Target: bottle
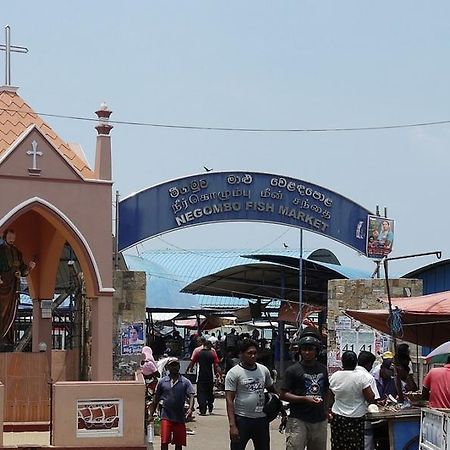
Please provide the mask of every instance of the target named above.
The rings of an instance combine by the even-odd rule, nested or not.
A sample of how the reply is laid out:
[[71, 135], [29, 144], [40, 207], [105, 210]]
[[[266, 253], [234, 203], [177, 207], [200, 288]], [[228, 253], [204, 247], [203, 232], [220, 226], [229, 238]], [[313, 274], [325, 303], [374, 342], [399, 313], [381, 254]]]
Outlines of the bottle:
[[147, 426], [147, 442], [149, 443], [153, 443], [154, 439], [154, 428], [153, 423], [149, 423]]

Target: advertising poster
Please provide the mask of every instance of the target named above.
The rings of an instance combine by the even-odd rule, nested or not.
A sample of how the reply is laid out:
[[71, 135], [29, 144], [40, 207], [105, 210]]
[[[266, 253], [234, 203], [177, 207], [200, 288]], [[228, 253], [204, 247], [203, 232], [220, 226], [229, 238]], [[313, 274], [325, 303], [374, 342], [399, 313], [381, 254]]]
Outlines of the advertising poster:
[[369, 216], [368, 221], [367, 244], [367, 257], [375, 259], [380, 259], [388, 255], [392, 251], [394, 239], [394, 220], [376, 216]]
[[132, 323], [122, 324], [121, 329], [121, 355], [126, 355], [141, 354], [143, 346], [145, 345], [144, 326], [144, 322], [136, 322]]

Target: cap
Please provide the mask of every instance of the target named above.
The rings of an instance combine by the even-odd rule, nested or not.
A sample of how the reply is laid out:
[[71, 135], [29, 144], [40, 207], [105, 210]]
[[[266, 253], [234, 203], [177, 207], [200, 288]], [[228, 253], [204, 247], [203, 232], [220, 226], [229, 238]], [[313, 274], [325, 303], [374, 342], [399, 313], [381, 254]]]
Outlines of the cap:
[[383, 360], [389, 359], [393, 359], [394, 357], [393, 353], [389, 351], [385, 351], [387, 352], [384, 352], [382, 356]]
[[384, 359], [382, 363], [382, 367], [389, 370], [394, 370], [394, 363], [392, 358], [386, 358], [388, 359]]
[[175, 357], [169, 357], [166, 363], [166, 367], [167, 366], [173, 363], [178, 363], [179, 365], [179, 359]]

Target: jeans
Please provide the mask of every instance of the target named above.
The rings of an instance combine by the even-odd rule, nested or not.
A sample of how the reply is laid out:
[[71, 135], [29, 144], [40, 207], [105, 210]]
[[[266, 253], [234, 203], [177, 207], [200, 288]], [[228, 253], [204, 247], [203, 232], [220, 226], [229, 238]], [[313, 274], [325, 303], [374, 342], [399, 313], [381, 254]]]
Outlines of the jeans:
[[270, 450], [270, 444], [269, 423], [266, 417], [258, 418], [249, 418], [235, 415], [235, 418], [237, 427], [239, 431], [240, 439], [238, 442], [230, 442], [230, 450], [245, 450], [247, 443], [252, 439], [255, 450]]
[[199, 409], [200, 413], [205, 414], [208, 408], [210, 412], [213, 410], [214, 397], [213, 392], [213, 382], [197, 382], [197, 400], [199, 405]]

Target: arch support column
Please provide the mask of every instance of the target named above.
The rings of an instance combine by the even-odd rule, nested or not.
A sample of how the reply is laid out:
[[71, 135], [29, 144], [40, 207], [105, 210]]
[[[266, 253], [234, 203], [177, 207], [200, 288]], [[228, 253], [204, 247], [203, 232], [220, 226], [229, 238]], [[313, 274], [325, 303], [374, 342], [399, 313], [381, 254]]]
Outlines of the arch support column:
[[103, 381], [112, 380], [112, 364], [113, 360], [112, 349], [112, 342], [113, 338], [112, 333], [113, 307], [112, 294], [103, 296], [90, 299], [91, 303], [91, 326], [92, 334], [91, 357], [92, 365], [91, 378], [95, 381]]
[[[33, 311], [32, 334], [32, 352], [39, 352], [44, 351], [41, 346], [45, 343], [45, 351], [47, 355], [49, 363], [49, 367], [51, 367], [52, 337], [52, 324], [51, 307], [49, 308], [43, 309], [41, 299], [33, 299]], [[51, 299], [50, 304], [51, 306]]]

